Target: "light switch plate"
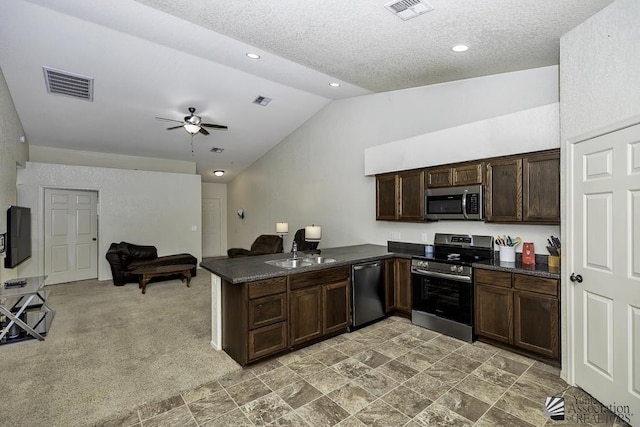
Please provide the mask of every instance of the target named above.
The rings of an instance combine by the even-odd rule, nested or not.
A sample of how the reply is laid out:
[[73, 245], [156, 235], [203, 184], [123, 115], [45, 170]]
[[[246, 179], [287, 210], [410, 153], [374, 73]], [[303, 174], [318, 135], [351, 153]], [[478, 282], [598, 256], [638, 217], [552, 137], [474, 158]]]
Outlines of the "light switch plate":
[[421, 241], [424, 242], [428, 242], [428, 233], [422, 233], [421, 236]]
[[197, 231], [197, 227], [196, 225], [192, 225], [191, 227], [191, 231]]

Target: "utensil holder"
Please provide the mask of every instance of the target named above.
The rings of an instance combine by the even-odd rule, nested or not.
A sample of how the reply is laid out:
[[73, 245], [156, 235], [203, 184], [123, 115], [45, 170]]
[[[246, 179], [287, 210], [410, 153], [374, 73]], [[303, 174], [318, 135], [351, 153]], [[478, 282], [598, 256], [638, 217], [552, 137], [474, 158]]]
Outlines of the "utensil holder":
[[513, 246], [500, 246], [499, 254], [499, 258], [501, 262], [506, 262], [515, 263], [515, 247]]
[[560, 265], [560, 256], [555, 256], [552, 255], [548, 256], [548, 266], [551, 267], [559, 267]]

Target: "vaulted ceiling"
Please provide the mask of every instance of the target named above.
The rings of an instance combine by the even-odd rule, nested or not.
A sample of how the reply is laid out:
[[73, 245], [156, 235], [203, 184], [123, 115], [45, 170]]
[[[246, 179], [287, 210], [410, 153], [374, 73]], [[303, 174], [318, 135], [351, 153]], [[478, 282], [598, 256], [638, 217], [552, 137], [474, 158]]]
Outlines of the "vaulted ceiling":
[[[405, 21], [384, 7], [386, 0], [346, 2], [337, 0], [309, 2], [282, 0], [267, 2], [248, 1], [188, 0], [8, 0], [0, 3], [0, 65], [27, 137], [31, 145], [190, 161], [194, 161], [204, 181], [227, 183], [332, 100], [486, 75], [558, 64], [560, 36], [611, 3], [611, 0], [475, 0], [426, 0], [433, 10]], [[94, 101], [47, 93], [42, 66], [94, 78]], [[182, 129], [164, 130], [174, 124], [157, 120], [156, 116], [182, 120], [192, 105], [204, 121], [227, 125], [228, 131], [210, 130], [211, 134], [192, 137]], [[252, 103], [258, 95], [273, 99], [266, 107]], [[469, 45], [469, 50], [461, 54], [450, 50], [456, 44]], [[216, 168], [227, 172], [221, 179], [210, 174]], [[260, 54], [260, 60], [246, 57], [249, 52]], [[211, 153], [213, 146], [225, 149], [222, 153]]]

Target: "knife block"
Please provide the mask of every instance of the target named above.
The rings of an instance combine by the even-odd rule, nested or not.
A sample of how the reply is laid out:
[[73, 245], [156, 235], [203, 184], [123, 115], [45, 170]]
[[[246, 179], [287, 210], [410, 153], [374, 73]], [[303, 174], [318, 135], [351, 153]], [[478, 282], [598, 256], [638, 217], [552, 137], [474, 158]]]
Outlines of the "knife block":
[[560, 256], [556, 256], [550, 255], [548, 257], [548, 266], [551, 267], [558, 268], [560, 265]]

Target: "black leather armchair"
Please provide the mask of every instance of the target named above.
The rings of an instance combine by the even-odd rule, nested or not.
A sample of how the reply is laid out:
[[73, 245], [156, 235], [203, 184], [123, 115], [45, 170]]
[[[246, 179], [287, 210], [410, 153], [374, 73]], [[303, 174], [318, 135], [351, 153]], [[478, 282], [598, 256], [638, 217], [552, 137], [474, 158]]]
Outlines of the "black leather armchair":
[[305, 229], [304, 228], [297, 230], [294, 236], [294, 241], [297, 245], [298, 252], [299, 251], [314, 253], [320, 253], [320, 250], [317, 249], [319, 242], [316, 241], [312, 242], [305, 240]]
[[[158, 257], [156, 247], [131, 244], [126, 242], [112, 243], [106, 254], [106, 258], [110, 265], [113, 278], [113, 282], [115, 286], [121, 286], [131, 282], [138, 282], [140, 276], [131, 273], [135, 268], [146, 266], [179, 265], [184, 264], [194, 266], [191, 272], [191, 276], [195, 278], [197, 271], [197, 260], [193, 255], [186, 253]], [[173, 276], [167, 276], [166, 279], [171, 279]], [[153, 280], [161, 280], [161, 278]]]
[[231, 248], [227, 250], [227, 254], [230, 258], [246, 256], [251, 256], [276, 253], [279, 253], [283, 251], [283, 241], [281, 237], [277, 235], [260, 235], [253, 243], [250, 250], [242, 248]]

